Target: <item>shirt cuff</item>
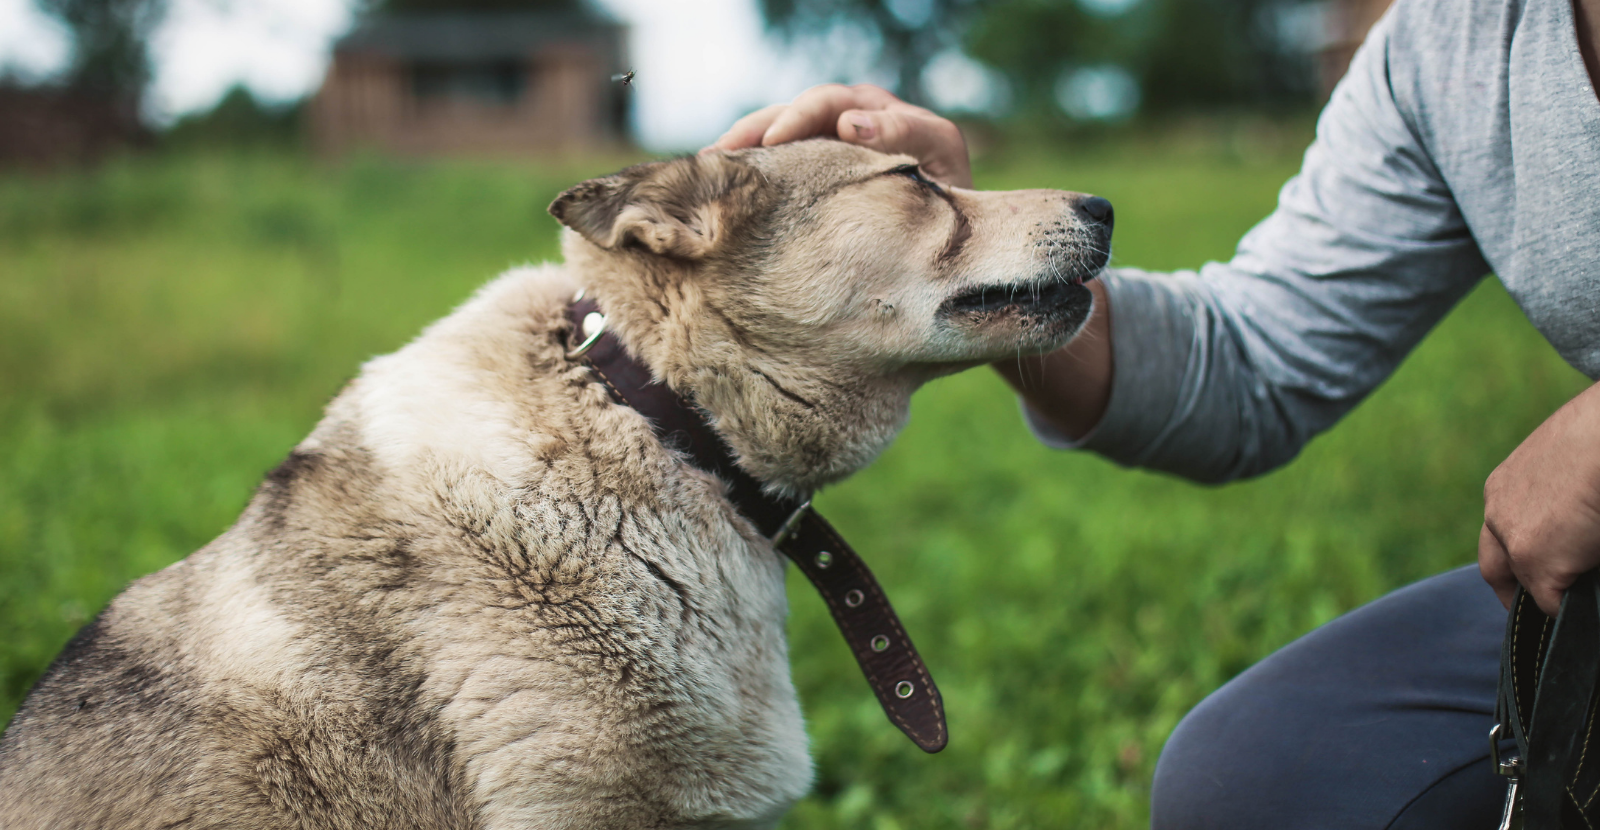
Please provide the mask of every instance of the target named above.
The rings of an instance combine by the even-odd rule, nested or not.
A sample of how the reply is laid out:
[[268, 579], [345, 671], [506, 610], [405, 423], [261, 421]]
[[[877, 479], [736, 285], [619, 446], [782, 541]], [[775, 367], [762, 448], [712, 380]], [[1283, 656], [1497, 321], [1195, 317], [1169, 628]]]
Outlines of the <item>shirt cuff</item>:
[[1140, 465], [1173, 421], [1195, 346], [1195, 326], [1192, 310], [1197, 300], [1187, 282], [1197, 279], [1191, 271], [1162, 276], [1134, 269], [1115, 269], [1102, 277], [1110, 303], [1113, 362], [1112, 389], [1105, 414], [1087, 434], [1075, 441], [1056, 429], [1024, 402], [1022, 406], [1025, 423], [1040, 442], [1057, 449], [1088, 449], [1122, 465]]

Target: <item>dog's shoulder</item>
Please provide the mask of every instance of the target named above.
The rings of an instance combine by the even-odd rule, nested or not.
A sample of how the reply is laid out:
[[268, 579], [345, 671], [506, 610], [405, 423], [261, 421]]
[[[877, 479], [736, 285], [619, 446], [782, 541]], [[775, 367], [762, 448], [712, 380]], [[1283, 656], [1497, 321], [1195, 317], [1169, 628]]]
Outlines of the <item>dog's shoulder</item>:
[[[810, 766], [785, 656], [783, 566], [769, 547], [754, 544], [721, 495], [721, 483], [699, 472], [659, 441], [643, 415], [615, 403], [585, 364], [567, 359], [566, 308], [577, 288], [564, 272], [526, 271], [505, 275], [396, 354], [371, 362], [329, 419], [348, 418], [377, 468], [404, 473], [383, 494], [413, 533], [413, 555], [427, 557], [428, 604], [398, 621], [425, 667], [423, 695], [433, 701], [477, 781], [520, 781], [526, 789], [515, 798], [487, 798], [486, 817], [522, 827], [577, 809], [637, 811], [646, 807], [615, 792], [619, 772], [656, 796], [654, 809], [681, 816], [790, 803], [807, 785]], [[686, 733], [722, 749], [709, 755], [677, 739]], [[723, 753], [747, 758], [736, 770], [714, 760]]]

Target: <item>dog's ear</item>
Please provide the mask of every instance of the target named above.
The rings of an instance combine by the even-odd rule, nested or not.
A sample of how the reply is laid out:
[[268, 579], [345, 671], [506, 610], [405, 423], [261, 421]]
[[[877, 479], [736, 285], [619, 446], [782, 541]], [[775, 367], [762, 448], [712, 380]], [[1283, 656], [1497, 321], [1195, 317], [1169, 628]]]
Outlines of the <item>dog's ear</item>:
[[603, 249], [615, 250], [637, 246], [658, 255], [684, 259], [700, 259], [714, 252], [735, 226], [752, 212], [760, 182], [759, 173], [749, 165], [718, 153], [637, 165], [610, 176], [586, 181], [562, 193], [548, 208], [556, 219]]

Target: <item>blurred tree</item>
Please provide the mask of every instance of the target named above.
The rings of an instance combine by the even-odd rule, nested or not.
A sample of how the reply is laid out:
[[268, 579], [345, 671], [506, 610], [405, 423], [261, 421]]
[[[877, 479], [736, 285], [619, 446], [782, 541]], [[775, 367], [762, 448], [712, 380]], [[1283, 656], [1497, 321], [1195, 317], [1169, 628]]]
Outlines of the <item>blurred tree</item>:
[[1036, 117], [1054, 112], [1053, 88], [1061, 71], [1069, 65], [1102, 62], [1128, 50], [1132, 44], [1112, 42], [1118, 40], [1136, 40], [1133, 28], [1088, 16], [1077, 2], [1038, 2], [1034, 0], [1003, 0], [989, 8], [966, 34], [966, 50], [973, 57], [1002, 72], [1010, 83], [1014, 106], [1020, 115]]
[[365, 6], [367, 13], [406, 12], [469, 11], [537, 11], [570, 12], [581, 10], [587, 6], [586, 0], [368, 0]]
[[969, 54], [1003, 72], [1011, 83], [1015, 101], [1026, 112], [1040, 114], [1055, 104], [1055, 89], [1063, 73], [1082, 66], [1109, 64], [1125, 69], [1138, 83], [1144, 110], [1153, 111], [1236, 105], [1263, 106], [1309, 101], [1315, 89], [1312, 64], [1301, 45], [1287, 41], [1279, 21], [1286, 11], [1307, 7], [1303, 0], [1001, 0], [987, 5], [964, 39]]
[[166, 0], [37, 0], [40, 9], [61, 21], [70, 30], [73, 40], [72, 61], [66, 73], [66, 83], [74, 90], [96, 96], [122, 99], [137, 103], [150, 79], [150, 62], [147, 45], [150, 34], [165, 12]]
[[905, 100], [919, 104], [926, 102], [922, 81], [923, 71], [936, 54], [957, 42], [970, 23], [979, 4], [971, 0], [760, 0], [767, 27], [790, 40], [803, 35], [823, 35], [840, 26], [856, 26], [881, 40], [879, 61], [897, 74], [896, 93]]
[[1311, 63], [1297, 45], [1285, 42], [1279, 20], [1282, 11], [1313, 6], [1315, 0], [997, 0], [981, 3], [970, 0], [760, 0], [768, 27], [791, 40], [800, 35], [822, 35], [841, 26], [858, 26], [882, 40], [880, 62], [896, 72], [898, 95], [923, 104], [922, 74], [931, 59], [942, 50], [959, 45], [970, 56], [1002, 72], [1011, 86], [1013, 103], [1024, 117], [1047, 116], [1057, 108], [1057, 87], [1064, 73], [1088, 66], [1111, 65], [1126, 71], [1136, 81], [1144, 109], [1156, 111], [1225, 105], [1260, 106], [1309, 100], [1315, 89]]
[[175, 122], [165, 133], [163, 140], [170, 147], [224, 147], [292, 145], [301, 138], [300, 124], [305, 106], [304, 100], [278, 105], [263, 103], [245, 86], [236, 84], [208, 111], [188, 115]]

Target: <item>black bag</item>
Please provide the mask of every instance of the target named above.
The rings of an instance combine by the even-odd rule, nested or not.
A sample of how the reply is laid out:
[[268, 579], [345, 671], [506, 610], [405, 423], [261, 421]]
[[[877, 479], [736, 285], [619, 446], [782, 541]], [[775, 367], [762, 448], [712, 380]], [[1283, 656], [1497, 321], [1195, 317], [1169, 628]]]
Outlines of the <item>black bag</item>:
[[[1597, 683], [1600, 673], [1600, 579], [1592, 572], [1582, 575], [1566, 593], [1557, 619], [1548, 618], [1519, 586], [1513, 602], [1503, 646], [1496, 726], [1490, 736], [1497, 771], [1510, 778], [1505, 813], [1500, 827], [1533, 830], [1597, 830], [1600, 826], [1600, 735], [1592, 734], [1596, 727]], [[1501, 757], [1501, 741], [1515, 740], [1516, 755]]]

